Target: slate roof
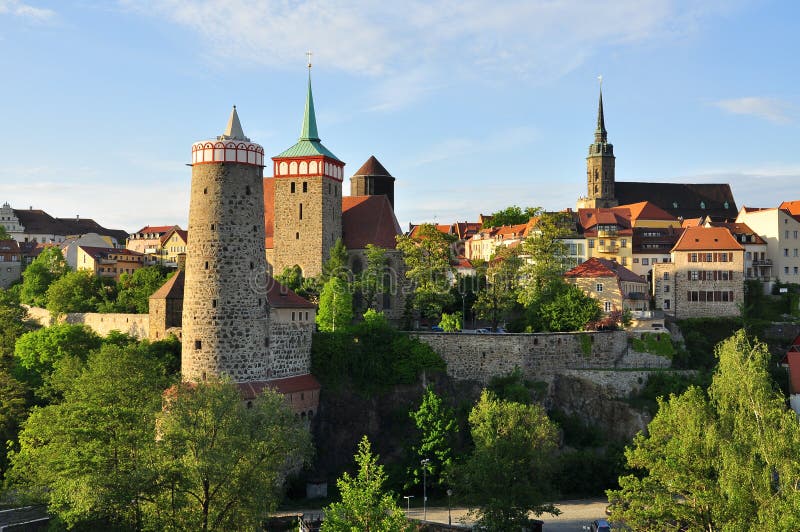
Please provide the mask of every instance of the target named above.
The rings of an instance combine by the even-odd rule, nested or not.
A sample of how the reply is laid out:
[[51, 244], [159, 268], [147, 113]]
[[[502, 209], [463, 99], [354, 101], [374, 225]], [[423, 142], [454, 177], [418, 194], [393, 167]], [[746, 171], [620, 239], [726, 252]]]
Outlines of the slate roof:
[[[637, 182], [626, 182], [616, 181], [615, 186], [615, 196], [620, 204], [630, 204], [646, 201], [650, 202], [676, 217], [689, 218], [696, 218], [704, 216], [710, 216], [716, 220], [735, 219], [738, 211], [729, 184], [693, 184], [671, 183]], [[702, 202], [706, 208], [700, 207]]]
[[683, 228], [647, 228], [641, 227], [633, 229], [632, 248], [634, 254], [645, 254], [650, 253], [665, 254], [669, 254], [672, 249], [684, 230]]
[[733, 251], [740, 251], [744, 249], [736, 240], [727, 228], [723, 227], [690, 227], [686, 228], [673, 249], [673, 251], [705, 251], [710, 250]]
[[564, 277], [573, 278], [586, 278], [615, 277], [622, 281], [642, 283], [646, 282], [642, 277], [614, 261], [594, 257], [564, 273]]
[[368, 243], [388, 249], [396, 249], [396, 237], [402, 233], [388, 198], [384, 195], [377, 195], [373, 196], [346, 196], [342, 198], [342, 239], [347, 249], [364, 249]]
[[92, 219], [88, 218], [55, 218], [40, 209], [13, 209], [14, 214], [24, 228], [25, 234], [49, 234], [63, 236], [92, 233], [114, 237], [120, 245], [124, 245], [128, 234], [125, 230], [109, 229], [102, 226]]

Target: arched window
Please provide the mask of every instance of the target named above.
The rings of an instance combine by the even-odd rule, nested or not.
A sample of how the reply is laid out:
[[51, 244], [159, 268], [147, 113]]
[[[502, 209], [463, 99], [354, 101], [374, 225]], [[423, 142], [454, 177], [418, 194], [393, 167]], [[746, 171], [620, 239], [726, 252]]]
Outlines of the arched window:
[[297, 174], [297, 162], [294, 161], [290, 163], [289, 168], [289, 173], [290, 175], [294, 175]]
[[318, 163], [315, 161], [311, 161], [309, 164], [309, 174], [316, 174], [318, 170]]
[[286, 175], [288, 172], [288, 166], [286, 162], [281, 162], [279, 166], [279, 175]]

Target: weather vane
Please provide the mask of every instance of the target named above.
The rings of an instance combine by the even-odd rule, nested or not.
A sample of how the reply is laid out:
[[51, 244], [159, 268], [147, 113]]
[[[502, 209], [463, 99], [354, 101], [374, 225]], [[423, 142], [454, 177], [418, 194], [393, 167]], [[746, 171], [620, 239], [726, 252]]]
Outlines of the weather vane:
[[307, 60], [307, 65], [309, 69], [310, 71], [312, 67], [312, 55], [314, 54], [310, 50], [306, 52]]

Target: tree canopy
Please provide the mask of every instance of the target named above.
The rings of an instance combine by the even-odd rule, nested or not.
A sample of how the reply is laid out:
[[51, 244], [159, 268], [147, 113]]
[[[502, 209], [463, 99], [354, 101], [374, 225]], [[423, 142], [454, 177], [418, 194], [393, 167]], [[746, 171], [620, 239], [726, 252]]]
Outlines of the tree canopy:
[[566, 282], [559, 278], [550, 282], [546, 288], [539, 291], [537, 298], [530, 304], [527, 310], [531, 330], [536, 331], [566, 332], [583, 330], [588, 323], [598, 320], [602, 314], [599, 303], [577, 286]]
[[80, 324], [59, 323], [48, 327], [25, 333], [17, 340], [15, 348], [15, 356], [20, 377], [35, 387], [41, 385], [44, 379], [52, 372], [55, 365], [59, 360], [68, 357], [85, 360], [91, 351], [99, 348], [103, 340], [87, 326]]
[[333, 276], [325, 284], [320, 295], [319, 309], [316, 315], [316, 322], [320, 331], [327, 331], [346, 330], [351, 324], [353, 317], [353, 296], [347, 283], [340, 277]]
[[517, 304], [519, 275], [522, 262], [515, 250], [501, 246], [496, 251], [492, 261], [484, 265], [483, 269], [485, 273], [485, 282], [478, 292], [473, 308], [476, 312], [478, 317], [489, 321], [493, 330], [497, 330], [498, 325], [509, 317]]
[[44, 249], [22, 273], [23, 280], [20, 295], [21, 303], [41, 307], [45, 307], [47, 303], [47, 290], [52, 283], [67, 273], [69, 268], [59, 247], [49, 247]]
[[137, 313], [149, 313], [149, 297], [157, 290], [173, 275], [174, 271], [158, 265], [137, 268], [132, 274], [124, 273], [117, 284], [117, 296], [112, 308], [114, 312]]
[[513, 205], [493, 213], [483, 223], [483, 228], [490, 228], [495, 227], [521, 224], [526, 223], [533, 217], [538, 216], [541, 212], [541, 208], [531, 207], [527, 207], [523, 209], [515, 205]]
[[102, 291], [100, 279], [90, 271], [83, 270], [69, 272], [53, 282], [48, 288], [46, 294], [47, 301], [46, 306], [47, 310], [54, 316], [75, 312], [94, 312], [102, 299]]
[[410, 526], [402, 510], [398, 506], [393, 493], [384, 491], [383, 486], [387, 479], [383, 466], [378, 463], [378, 456], [372, 454], [370, 441], [364, 436], [359, 444], [355, 459], [358, 469], [355, 477], [346, 472], [337, 481], [341, 501], [333, 503], [324, 508], [325, 517], [321, 527], [321, 532], [401, 532], [410, 530]]
[[414, 484], [419, 484], [423, 479], [423, 472], [419, 460], [428, 459], [427, 474], [432, 484], [443, 484], [445, 478], [444, 473], [449, 470], [453, 462], [452, 449], [454, 436], [458, 429], [453, 410], [444, 405], [442, 400], [429, 385], [423, 395], [421, 403], [418, 409], [409, 413], [417, 429], [418, 435], [418, 441], [413, 447], [416, 454], [416, 458], [410, 472], [412, 476]]
[[677, 529], [692, 531], [725, 530], [800, 530], [800, 489], [797, 484], [800, 468], [796, 455], [800, 440], [800, 429], [795, 414], [787, 408], [784, 398], [776, 390], [768, 372], [770, 355], [766, 345], [750, 340], [742, 330], [717, 347], [718, 366], [707, 394], [697, 387], [691, 387], [683, 394], [660, 400], [658, 412], [648, 427], [648, 434], [639, 433], [625, 453], [628, 465], [636, 473], [619, 478], [620, 489], [607, 491], [612, 507], [612, 518], [624, 521], [632, 530]]
[[438, 318], [444, 307], [453, 301], [450, 289], [453, 270], [450, 262], [451, 256], [451, 245], [454, 241], [454, 236], [442, 233], [433, 224], [422, 224], [413, 237], [406, 235], [397, 237], [397, 247], [403, 254], [406, 267], [406, 276], [412, 283], [414, 292], [413, 303], [414, 307], [424, 317], [432, 319]]
[[542, 213], [529, 236], [523, 241], [520, 253], [528, 258], [522, 266], [520, 271], [522, 280], [519, 287], [519, 301], [527, 307], [539, 297], [541, 292], [553, 281], [559, 279], [569, 266], [567, 258], [567, 246], [563, 239], [572, 233], [572, 221], [569, 213], [560, 212], [556, 213]]
[[557, 427], [548, 418], [543, 408], [537, 404], [528, 405], [499, 399], [491, 392], [484, 390], [478, 402], [469, 414], [469, 422], [475, 449], [465, 462], [456, 469], [457, 481], [455, 485], [464, 490], [464, 500], [473, 508], [472, 513], [487, 530], [499, 532], [517, 529], [527, 521], [530, 512], [539, 515], [544, 512], [555, 514], [561, 513], [556, 507], [547, 502], [550, 495], [550, 471], [557, 442]]

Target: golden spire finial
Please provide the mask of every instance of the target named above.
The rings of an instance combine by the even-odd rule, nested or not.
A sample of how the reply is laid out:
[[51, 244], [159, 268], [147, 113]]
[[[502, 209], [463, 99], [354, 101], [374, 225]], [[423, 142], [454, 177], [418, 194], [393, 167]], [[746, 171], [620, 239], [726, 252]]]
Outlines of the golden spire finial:
[[312, 55], [314, 54], [310, 50], [306, 52], [307, 60], [307, 64], [309, 71], [311, 70], [312, 66]]

